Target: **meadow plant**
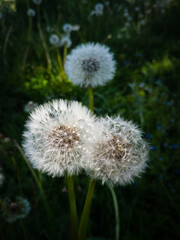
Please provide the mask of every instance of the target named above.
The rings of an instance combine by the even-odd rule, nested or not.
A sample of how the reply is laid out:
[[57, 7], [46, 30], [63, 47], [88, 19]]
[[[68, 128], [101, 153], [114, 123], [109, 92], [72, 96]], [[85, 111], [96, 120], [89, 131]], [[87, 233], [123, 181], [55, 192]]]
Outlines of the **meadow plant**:
[[[68, 55], [66, 60], [65, 67], [68, 78], [75, 84], [89, 89], [89, 100], [90, 110], [77, 101], [57, 100], [52, 101], [39, 106], [32, 111], [26, 125], [26, 129], [23, 135], [23, 148], [26, 156], [34, 168], [53, 177], [58, 177], [65, 176], [67, 181], [70, 207], [72, 230], [72, 239], [81, 240], [85, 239], [88, 226], [88, 222], [93, 194], [95, 187], [96, 181], [100, 180], [102, 184], [107, 183], [111, 191], [117, 211], [117, 201], [115, 193], [111, 186], [118, 185], [124, 185], [131, 182], [144, 171], [147, 165], [148, 155], [148, 146], [142, 138], [142, 133], [136, 125], [129, 121], [125, 120], [119, 116], [113, 117], [97, 118], [93, 113], [93, 87], [104, 85], [114, 77], [116, 66], [113, 54], [109, 52], [109, 48], [101, 44], [87, 43], [79, 46]], [[90, 182], [88, 191], [79, 225], [78, 219], [74, 189], [73, 176], [81, 173], [84, 172], [90, 177]], [[116, 239], [119, 239], [119, 230], [117, 225]]]

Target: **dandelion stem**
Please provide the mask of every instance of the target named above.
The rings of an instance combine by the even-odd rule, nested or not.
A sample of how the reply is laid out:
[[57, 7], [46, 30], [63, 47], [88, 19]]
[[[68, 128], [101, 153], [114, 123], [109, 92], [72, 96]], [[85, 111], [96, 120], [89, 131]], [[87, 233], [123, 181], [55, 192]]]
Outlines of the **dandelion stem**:
[[92, 199], [95, 187], [96, 182], [95, 180], [91, 180], [89, 186], [87, 195], [83, 211], [80, 222], [79, 233], [79, 240], [83, 240], [85, 239], [88, 225], [89, 218], [91, 206]]
[[89, 95], [89, 107], [92, 112], [94, 111], [94, 106], [93, 108], [94, 103], [93, 98], [93, 90], [91, 86], [90, 85], [88, 89]]
[[68, 191], [69, 197], [70, 208], [71, 216], [71, 227], [72, 235], [72, 239], [77, 240], [79, 239], [78, 234], [78, 219], [77, 214], [76, 203], [74, 191], [74, 187], [73, 180], [72, 176], [67, 176]]
[[63, 59], [63, 65], [65, 66], [66, 59], [67, 53], [67, 48], [68, 47], [64, 46]]
[[118, 203], [116, 194], [114, 190], [111, 186], [108, 186], [111, 192], [114, 205], [115, 215], [116, 227], [115, 240], [119, 240], [120, 228], [120, 221], [119, 214]]

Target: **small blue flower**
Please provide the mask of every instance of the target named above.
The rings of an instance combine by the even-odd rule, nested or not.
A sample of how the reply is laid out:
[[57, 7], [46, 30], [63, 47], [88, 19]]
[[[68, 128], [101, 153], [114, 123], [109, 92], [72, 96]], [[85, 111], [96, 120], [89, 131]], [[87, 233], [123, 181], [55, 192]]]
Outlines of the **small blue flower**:
[[157, 146], [152, 146], [152, 150], [157, 150]]
[[151, 134], [146, 134], [146, 138], [149, 139], [152, 137]]
[[173, 149], [178, 149], [178, 144], [174, 144], [170, 147]]
[[157, 125], [157, 128], [159, 131], [162, 130], [162, 126], [161, 125]]

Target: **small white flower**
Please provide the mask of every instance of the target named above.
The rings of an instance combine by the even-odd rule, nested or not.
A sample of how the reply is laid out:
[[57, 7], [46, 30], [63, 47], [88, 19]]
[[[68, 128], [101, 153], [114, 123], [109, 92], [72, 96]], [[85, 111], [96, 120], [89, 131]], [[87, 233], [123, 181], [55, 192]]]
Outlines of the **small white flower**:
[[32, 0], [34, 4], [37, 4], [38, 5], [42, 3], [42, 0]]
[[29, 101], [24, 107], [24, 111], [28, 113], [34, 110], [38, 105], [38, 104], [32, 101]]
[[5, 209], [3, 209], [3, 215], [5, 219], [6, 217], [6, 221], [11, 223], [23, 218], [25, 218], [30, 211], [30, 204], [28, 200], [21, 197], [15, 197], [17, 198], [13, 201], [8, 198], [4, 200]]
[[70, 38], [68, 37], [63, 37], [60, 41], [60, 46], [64, 46], [68, 48], [72, 45], [72, 42]]
[[84, 155], [88, 156], [92, 152], [91, 141], [95, 141], [98, 130], [95, 124], [95, 119], [89, 110], [76, 101], [54, 100], [54, 101], [40, 106], [32, 112], [26, 126], [27, 130], [23, 134], [24, 138], [23, 149], [24, 147], [25, 154], [33, 166], [35, 168], [52, 176], [62, 176], [66, 174], [72, 175], [80, 172], [83, 166], [81, 160]]
[[82, 44], [73, 50], [72, 51], [70, 55], [68, 55], [66, 60], [65, 67], [66, 72], [70, 80], [72, 80], [73, 84], [82, 86], [86, 87], [90, 86], [94, 87], [100, 85], [105, 85], [108, 81], [112, 79], [115, 73], [115, 62], [113, 58], [113, 54], [109, 52], [109, 48], [103, 45], [96, 43], [97, 44], [92, 43], [88, 43], [86, 44]]
[[119, 117], [113, 118], [108, 117], [100, 119], [100, 125], [101, 129], [104, 128], [102, 132], [98, 137], [96, 142], [94, 144], [94, 150], [90, 158], [83, 159], [87, 166], [85, 168], [87, 172], [93, 179], [97, 179], [101, 180], [104, 185], [105, 182], [111, 185], [117, 184], [122, 185], [129, 183], [145, 169], [147, 165], [148, 155], [148, 147], [146, 142], [142, 138], [142, 134], [140, 130], [132, 123], [126, 121]]
[[69, 32], [73, 31], [73, 26], [70, 24], [67, 23], [63, 25], [63, 31], [66, 33], [71, 33]]
[[27, 14], [28, 16], [33, 17], [37, 14], [36, 13], [34, 9], [30, 8], [29, 10], [28, 8]]
[[60, 39], [56, 34], [52, 34], [49, 39], [49, 42], [53, 45], [57, 47], [58, 47], [60, 43]]

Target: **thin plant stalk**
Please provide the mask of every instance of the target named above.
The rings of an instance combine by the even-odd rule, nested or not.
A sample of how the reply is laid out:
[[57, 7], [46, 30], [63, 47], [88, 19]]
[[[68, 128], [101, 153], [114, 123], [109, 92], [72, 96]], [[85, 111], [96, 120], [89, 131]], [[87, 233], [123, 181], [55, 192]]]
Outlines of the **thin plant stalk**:
[[64, 68], [63, 65], [61, 57], [59, 50], [57, 50], [57, 59], [59, 67], [59, 72], [60, 80], [63, 79]]
[[92, 199], [95, 187], [96, 182], [95, 180], [91, 180], [89, 186], [87, 195], [83, 211], [80, 222], [79, 233], [79, 240], [85, 240], [88, 224], [90, 212]]
[[51, 60], [48, 49], [43, 33], [41, 26], [40, 10], [38, 5], [37, 7], [37, 11], [38, 21], [38, 28], [41, 40], [42, 40], [42, 42], [45, 52], [47, 63], [48, 72], [51, 73], [52, 66], [51, 61]]
[[[9, 216], [7, 209], [3, 202], [1, 198], [0, 199], [0, 205], [3, 209], [7, 217]], [[10, 232], [9, 230], [11, 238], [12, 239], [14, 239], [14, 236], [12, 226], [13, 225], [9, 224], [9, 228]]]
[[65, 66], [66, 59], [67, 53], [67, 46], [64, 46], [63, 55], [63, 66]]
[[24, 239], [27, 240], [28, 240], [26, 229], [24, 226], [24, 225], [21, 219], [19, 221], [20, 226], [22, 229], [24, 235]]
[[120, 238], [119, 239], [120, 231], [120, 221], [119, 214], [118, 203], [116, 194], [114, 190], [111, 186], [108, 186], [111, 192], [114, 205], [115, 215], [116, 228], [115, 233], [115, 240], [119, 240]]
[[69, 197], [70, 210], [71, 216], [71, 227], [72, 235], [72, 239], [77, 240], [79, 239], [78, 234], [78, 219], [77, 215], [76, 202], [74, 190], [74, 185], [72, 176], [67, 176], [68, 193]]
[[52, 213], [47, 201], [43, 188], [41, 180], [37, 177], [37, 175], [31, 166], [29, 162], [26, 158], [20, 145], [15, 141], [15, 145], [21, 154], [24, 160], [33, 176], [35, 181], [36, 182], [38, 187], [39, 187], [40, 193], [43, 200], [44, 204], [47, 214], [49, 223], [51, 227], [52, 232], [52, 236], [54, 235], [54, 231], [53, 218]]
[[93, 90], [91, 86], [90, 85], [88, 89], [89, 95], [89, 107], [92, 113], [94, 110], [94, 105], [93, 94]]
[[15, 169], [18, 182], [19, 190], [20, 195], [22, 196], [23, 192], [22, 191], [22, 187], [21, 180], [18, 168], [16, 162], [15, 158], [13, 157], [12, 156], [12, 161]]

